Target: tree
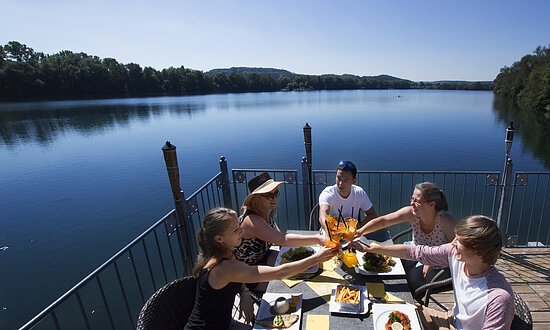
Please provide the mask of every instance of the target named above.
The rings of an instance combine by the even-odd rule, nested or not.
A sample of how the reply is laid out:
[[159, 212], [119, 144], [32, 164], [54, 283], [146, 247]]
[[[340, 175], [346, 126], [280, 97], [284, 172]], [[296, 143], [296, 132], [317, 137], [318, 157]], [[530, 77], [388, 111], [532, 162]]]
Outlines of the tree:
[[532, 55], [526, 55], [522, 57], [520, 61], [515, 62], [511, 67], [503, 67], [494, 81], [494, 93], [508, 97], [517, 102], [518, 106], [527, 111], [532, 111], [538, 113], [548, 119], [550, 119], [550, 48], [538, 46], [535, 50]]
[[108, 77], [106, 83], [109, 91], [114, 94], [123, 94], [127, 92], [127, 71], [123, 64], [119, 63], [113, 58], [105, 58], [102, 62], [108, 73]]
[[128, 85], [128, 92], [131, 94], [140, 94], [145, 92], [145, 83], [143, 75], [143, 71], [140, 65], [134, 63], [130, 63], [125, 65], [127, 72], [128, 82], [127, 87]]
[[148, 93], [152, 93], [157, 94], [161, 93], [164, 91], [162, 86], [159, 72], [154, 69], [151, 67], [145, 67], [143, 71], [144, 91]]

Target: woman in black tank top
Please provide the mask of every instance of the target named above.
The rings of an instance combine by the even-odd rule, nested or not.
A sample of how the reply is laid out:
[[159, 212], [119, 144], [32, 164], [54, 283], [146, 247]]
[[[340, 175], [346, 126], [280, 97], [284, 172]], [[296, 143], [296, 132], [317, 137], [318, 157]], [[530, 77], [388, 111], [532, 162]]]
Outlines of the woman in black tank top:
[[322, 248], [315, 254], [307, 258], [275, 267], [263, 266], [251, 266], [235, 259], [234, 250], [241, 243], [243, 231], [239, 225], [236, 211], [225, 208], [216, 208], [209, 211], [204, 217], [202, 226], [198, 235], [198, 239], [201, 250], [195, 270], [195, 275], [198, 279], [197, 284], [197, 291], [194, 308], [184, 329], [226, 329], [231, 327], [232, 318], [231, 313], [236, 294], [241, 292], [241, 309], [247, 321], [253, 321], [253, 306], [250, 297], [242, 293], [245, 283], [266, 282], [271, 280], [287, 278], [300, 273], [314, 265], [328, 260], [335, 255], [337, 249]]

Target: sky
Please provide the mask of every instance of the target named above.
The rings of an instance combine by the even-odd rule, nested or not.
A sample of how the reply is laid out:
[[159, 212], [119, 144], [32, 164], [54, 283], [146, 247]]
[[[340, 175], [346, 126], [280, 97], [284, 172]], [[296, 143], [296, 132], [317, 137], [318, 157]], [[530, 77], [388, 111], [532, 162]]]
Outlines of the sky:
[[362, 76], [385, 74], [415, 81], [458, 80], [493, 80], [502, 67], [511, 65], [525, 55], [532, 54], [536, 46], [550, 46], [550, 0], [459, 0], [378, 0], [241, 0], [158, 0], [154, 1], [100, 0], [91, 1], [69, 0], [0, 0], [0, 45], [15, 40], [43, 53], [52, 54], [65, 50], [114, 59], [125, 64], [132, 62], [159, 70], [173, 66], [205, 71], [213, 69], [244, 66], [278, 68], [301, 74], [352, 74]]

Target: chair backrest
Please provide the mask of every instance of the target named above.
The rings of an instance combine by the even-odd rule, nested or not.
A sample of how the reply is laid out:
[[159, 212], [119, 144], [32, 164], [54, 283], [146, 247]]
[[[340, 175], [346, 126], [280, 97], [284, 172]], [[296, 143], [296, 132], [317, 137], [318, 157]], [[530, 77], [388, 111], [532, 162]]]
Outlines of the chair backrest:
[[167, 284], [158, 290], [150, 297], [142, 308], [138, 318], [137, 327], [138, 330], [164, 330], [183, 329], [193, 309], [195, 300], [197, 279], [190, 276], [175, 280]]
[[403, 241], [407, 239], [410, 235], [411, 236], [412, 231], [412, 227], [409, 226], [408, 228], [392, 236], [392, 242], [393, 240], [394, 244], [403, 243]]
[[316, 204], [312, 210], [311, 209], [309, 220], [309, 230], [318, 230], [320, 226], [319, 221], [319, 204]]
[[431, 280], [427, 283], [421, 286], [412, 292], [414, 298], [420, 303], [425, 306], [429, 306], [430, 300], [437, 304], [440, 308], [446, 311], [449, 310], [444, 305], [432, 297], [433, 293], [434, 294], [445, 292], [453, 290], [452, 278], [448, 268], [444, 268], [439, 270]]
[[518, 294], [514, 292], [514, 316], [513, 321], [511, 327], [512, 330], [522, 330], [533, 329], [532, 318], [531, 314], [527, 305]]

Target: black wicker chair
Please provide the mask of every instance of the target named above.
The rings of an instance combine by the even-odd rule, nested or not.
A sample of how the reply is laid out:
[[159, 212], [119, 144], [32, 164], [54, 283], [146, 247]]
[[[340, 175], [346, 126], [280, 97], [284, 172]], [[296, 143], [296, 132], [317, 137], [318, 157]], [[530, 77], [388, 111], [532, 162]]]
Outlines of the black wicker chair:
[[430, 300], [432, 301], [441, 308], [446, 311], [448, 310], [445, 306], [433, 298], [432, 295], [453, 290], [452, 279], [453, 278], [449, 277], [448, 268], [444, 268], [439, 270], [429, 283], [424, 284], [415, 290], [412, 294], [416, 301], [425, 306], [429, 305]]
[[412, 227], [410, 227], [398, 233], [397, 234], [392, 236], [392, 241], [395, 243], [393, 244], [402, 243], [401, 241], [400, 243], [400, 238], [401, 238], [412, 233]]
[[196, 291], [196, 278], [190, 276], [172, 281], [158, 290], [150, 297], [142, 308], [138, 318], [137, 327], [138, 330], [176, 330], [183, 329], [188, 320], [194, 306]]
[[527, 305], [518, 294], [514, 292], [514, 318], [512, 322], [511, 329], [514, 330], [524, 330], [533, 329], [532, 319], [531, 314]]

